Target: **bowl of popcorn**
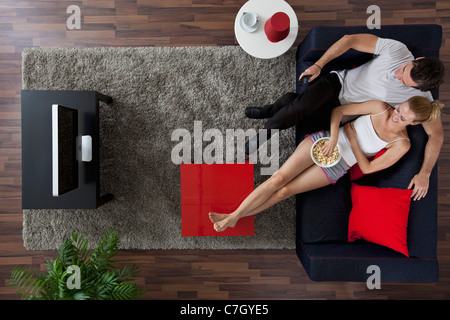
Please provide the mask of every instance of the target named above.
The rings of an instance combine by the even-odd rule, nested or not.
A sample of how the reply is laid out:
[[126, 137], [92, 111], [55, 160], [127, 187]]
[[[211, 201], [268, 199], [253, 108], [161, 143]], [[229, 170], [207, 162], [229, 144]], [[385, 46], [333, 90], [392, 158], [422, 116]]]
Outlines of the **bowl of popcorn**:
[[311, 149], [311, 157], [315, 164], [321, 167], [331, 167], [335, 165], [340, 161], [341, 157], [341, 152], [339, 144], [337, 144], [332, 153], [330, 157], [324, 155], [322, 150], [324, 146], [328, 141], [329, 139], [328, 137], [324, 137], [319, 139], [315, 141]]

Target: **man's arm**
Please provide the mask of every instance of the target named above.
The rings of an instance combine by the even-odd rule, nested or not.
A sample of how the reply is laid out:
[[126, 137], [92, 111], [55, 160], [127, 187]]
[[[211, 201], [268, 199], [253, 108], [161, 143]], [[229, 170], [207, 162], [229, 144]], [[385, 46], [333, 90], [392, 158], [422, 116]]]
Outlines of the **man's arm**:
[[414, 176], [409, 185], [408, 190], [414, 186], [413, 192], [411, 196], [414, 200], [419, 200], [426, 196], [428, 190], [429, 184], [429, 179], [432, 171], [438, 159], [442, 145], [443, 145], [444, 137], [442, 123], [440, 119], [437, 119], [431, 122], [426, 122], [422, 124], [425, 130], [429, 137], [428, 141], [425, 148], [423, 164], [419, 173]]
[[311, 75], [309, 82], [313, 80], [320, 74], [321, 70], [327, 63], [336, 58], [340, 56], [350, 49], [368, 53], [374, 53], [375, 51], [378, 38], [377, 36], [369, 34], [354, 34], [352, 35], [345, 35], [331, 46], [322, 56], [316, 63], [307, 69], [300, 75], [299, 79], [303, 78], [304, 76]]

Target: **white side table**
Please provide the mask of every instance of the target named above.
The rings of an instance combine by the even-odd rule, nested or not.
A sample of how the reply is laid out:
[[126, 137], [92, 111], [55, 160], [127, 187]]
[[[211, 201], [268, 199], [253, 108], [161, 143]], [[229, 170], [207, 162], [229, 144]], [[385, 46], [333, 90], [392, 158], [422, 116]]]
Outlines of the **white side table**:
[[[294, 43], [297, 37], [298, 31], [298, 19], [292, 7], [285, 0], [250, 0], [241, 7], [236, 17], [234, 26], [236, 39], [244, 51], [257, 58], [268, 59], [277, 57], [285, 53]], [[290, 31], [288, 36], [281, 41], [274, 43], [268, 40], [264, 30], [264, 25], [269, 18], [277, 12], [284, 12], [289, 16], [290, 22]], [[253, 32], [245, 32], [240, 26], [240, 20], [244, 12], [255, 12], [259, 17], [259, 25], [257, 30]]]

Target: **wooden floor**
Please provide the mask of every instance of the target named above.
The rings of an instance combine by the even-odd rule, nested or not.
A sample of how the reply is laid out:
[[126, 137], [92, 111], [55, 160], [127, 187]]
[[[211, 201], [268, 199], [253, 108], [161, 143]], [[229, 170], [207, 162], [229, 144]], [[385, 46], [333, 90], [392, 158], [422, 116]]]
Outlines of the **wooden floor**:
[[[24, 249], [22, 239], [21, 184], [21, 131], [20, 127], [21, 51], [26, 47], [154, 46], [192, 46], [237, 45], [233, 29], [235, 16], [245, 0], [6, 0], [0, 0], [0, 299], [18, 299], [6, 282], [14, 265], [34, 265], [41, 268], [43, 262], [55, 256], [55, 251], [28, 251]], [[438, 254], [440, 265], [440, 281], [432, 284], [382, 284], [381, 290], [368, 290], [364, 283], [319, 283], [309, 280], [293, 250], [218, 251], [188, 250], [165, 251], [137, 250], [120, 252], [118, 258], [122, 263], [134, 262], [142, 266], [138, 282], [147, 289], [144, 299], [450, 299], [450, 145], [450, 116], [444, 114], [443, 118], [446, 140], [439, 161], [439, 209]], [[288, 0], [298, 15], [300, 28], [297, 43], [301, 41], [312, 26], [323, 25], [365, 25], [368, 17], [366, 10], [369, 5], [376, 4], [381, 8], [381, 25], [396, 24], [436, 23], [443, 25], [444, 34], [441, 55], [446, 67], [450, 69], [450, 2], [446, 0], [367, 1], [351, 0]], [[67, 30], [66, 21], [69, 16], [66, 12], [68, 5], [77, 5], [81, 8], [82, 21], [81, 30]], [[440, 90], [441, 100], [450, 107], [450, 70]], [[450, 115], [448, 106], [444, 111]]]

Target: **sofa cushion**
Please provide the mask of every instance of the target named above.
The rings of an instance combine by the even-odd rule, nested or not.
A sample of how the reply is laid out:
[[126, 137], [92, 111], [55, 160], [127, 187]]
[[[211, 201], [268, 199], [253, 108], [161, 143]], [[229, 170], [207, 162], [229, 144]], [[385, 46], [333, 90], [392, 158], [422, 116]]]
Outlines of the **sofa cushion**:
[[358, 241], [350, 243], [305, 244], [297, 240], [296, 252], [310, 279], [317, 281], [357, 281], [366, 282], [370, 275], [367, 271], [368, 267], [374, 265], [378, 266], [381, 271], [381, 282], [433, 282], [438, 281], [439, 275], [439, 266], [436, 258], [408, 258], [400, 253], [382, 246], [362, 241]]
[[296, 205], [297, 211], [297, 225], [298, 235], [303, 243], [313, 244], [335, 242], [347, 243], [347, 235], [349, 216], [352, 207], [350, 191], [350, 178], [348, 172], [333, 185], [328, 186], [302, 194], [296, 196], [297, 201]]
[[404, 254], [409, 257], [407, 242], [407, 226], [411, 200], [410, 196], [413, 190], [408, 190], [388, 188], [381, 188], [366, 186], [360, 186], [356, 184], [352, 184], [351, 191], [353, 205], [349, 220], [348, 233], [348, 241], [352, 242], [359, 239], [364, 239], [370, 242], [379, 244]]

